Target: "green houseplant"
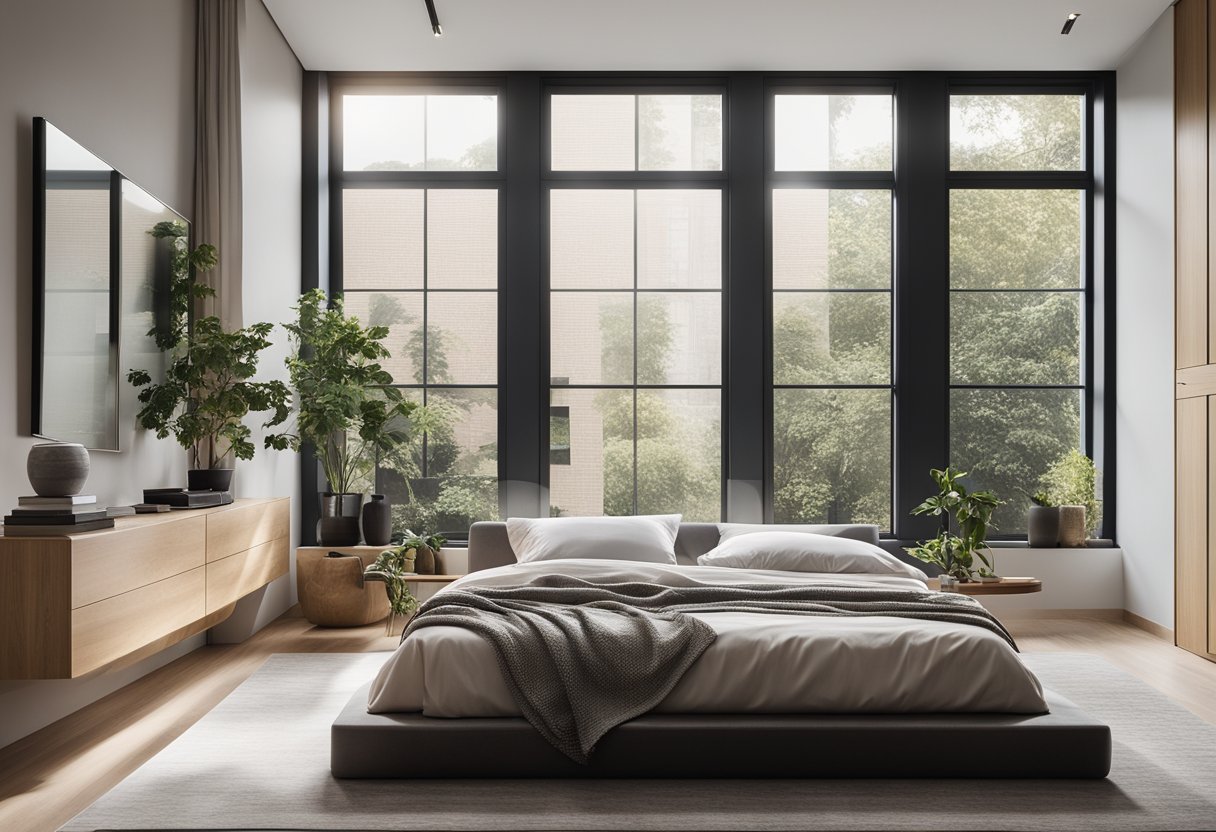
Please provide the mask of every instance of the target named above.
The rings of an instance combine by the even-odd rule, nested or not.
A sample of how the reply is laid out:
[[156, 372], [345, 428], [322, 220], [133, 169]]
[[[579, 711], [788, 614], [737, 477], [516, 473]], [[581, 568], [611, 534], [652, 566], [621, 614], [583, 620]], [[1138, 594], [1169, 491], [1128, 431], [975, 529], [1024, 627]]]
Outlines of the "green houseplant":
[[399, 544], [380, 553], [376, 560], [365, 569], [365, 580], [385, 582], [391, 613], [386, 626], [386, 634], [393, 634], [398, 617], [404, 618], [418, 609], [418, 601], [409, 590], [408, 579], [418, 573], [416, 566], [420, 554], [430, 553], [433, 562], [433, 556], [447, 540], [437, 535], [419, 536], [407, 530]]
[[[936, 565], [952, 578], [962, 581], [974, 580], [977, 570], [980, 577], [992, 577], [992, 564], [985, 554], [987, 533], [992, 526], [991, 519], [992, 513], [1001, 502], [992, 491], [969, 491], [962, 481], [968, 474], [948, 466], [945, 470], [931, 469], [930, 475], [938, 487], [938, 493], [928, 498], [912, 511], [912, 515], [929, 515], [941, 517], [941, 529], [937, 537], [905, 549], [909, 554], [924, 562]], [[977, 558], [984, 564], [977, 569], [974, 562]], [[952, 520], [957, 533], [951, 529]]]
[[295, 431], [266, 436], [268, 447], [297, 450], [305, 443], [314, 449], [329, 487], [321, 496], [320, 544], [330, 546], [355, 545], [359, 540], [359, 516], [364, 493], [355, 487], [367, 479], [378, 461], [403, 453], [411, 435], [410, 417], [416, 406], [392, 386], [393, 377], [380, 363], [391, 355], [382, 341], [389, 335], [387, 326], [367, 326], [344, 312], [341, 296], [328, 301], [324, 292], [318, 289], [305, 293], [296, 305], [296, 321], [284, 324], [294, 348], [286, 363], [297, 401]]
[[190, 452], [189, 488], [228, 491], [234, 470], [226, 463], [232, 458], [250, 460], [255, 451], [250, 428], [242, 421], [249, 412], [269, 412], [263, 427], [275, 427], [287, 419], [290, 393], [281, 381], [252, 381], [257, 372], [259, 354], [269, 346], [273, 324], [261, 322], [233, 331], [226, 330], [216, 316], [205, 316], [190, 322], [192, 301], [215, 295], [214, 289], [194, 280], [193, 273], [210, 270], [217, 262], [216, 248], [205, 244], [188, 250], [185, 225], [175, 222], [159, 222], [150, 233], [156, 238], [168, 238], [172, 245], [172, 271], [168, 297], [169, 314], [166, 321], [147, 333], [169, 357], [163, 381], [156, 384], [146, 370], [130, 370], [127, 377], [132, 386], [139, 388], [137, 422], [163, 439], [171, 435]]
[[1082, 507], [1084, 511], [1083, 532], [1091, 538], [1095, 535], [1102, 519], [1102, 503], [1097, 499], [1096, 488], [1099, 472], [1093, 461], [1079, 450], [1071, 449], [1060, 456], [1042, 477], [1041, 484], [1044, 491], [1057, 506]]

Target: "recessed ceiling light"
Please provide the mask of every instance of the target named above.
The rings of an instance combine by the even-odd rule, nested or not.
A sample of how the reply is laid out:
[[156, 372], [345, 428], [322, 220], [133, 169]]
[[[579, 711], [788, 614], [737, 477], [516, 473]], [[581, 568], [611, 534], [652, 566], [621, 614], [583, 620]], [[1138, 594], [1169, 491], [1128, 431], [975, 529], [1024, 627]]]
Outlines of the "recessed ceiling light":
[[[1079, 18], [1080, 14], [1075, 12], [1068, 15], [1061, 31], [1061, 35], [1068, 35], [1071, 31], [1076, 21]], [[428, 0], [429, 5], [430, 0]]]
[[434, 36], [439, 37], [443, 34], [441, 25], [438, 19], [436, 8], [433, 0], [424, 0], [430, 20]]

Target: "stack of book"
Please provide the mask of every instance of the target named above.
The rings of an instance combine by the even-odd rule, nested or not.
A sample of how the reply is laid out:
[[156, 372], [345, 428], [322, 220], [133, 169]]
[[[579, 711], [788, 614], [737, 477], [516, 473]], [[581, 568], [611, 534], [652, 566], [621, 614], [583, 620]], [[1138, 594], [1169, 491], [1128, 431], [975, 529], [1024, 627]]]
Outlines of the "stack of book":
[[112, 528], [115, 522], [108, 514], [106, 509], [97, 506], [96, 497], [91, 495], [77, 495], [64, 497], [23, 496], [19, 498], [19, 505], [4, 519], [5, 533], [9, 536], [40, 536], [63, 535]]

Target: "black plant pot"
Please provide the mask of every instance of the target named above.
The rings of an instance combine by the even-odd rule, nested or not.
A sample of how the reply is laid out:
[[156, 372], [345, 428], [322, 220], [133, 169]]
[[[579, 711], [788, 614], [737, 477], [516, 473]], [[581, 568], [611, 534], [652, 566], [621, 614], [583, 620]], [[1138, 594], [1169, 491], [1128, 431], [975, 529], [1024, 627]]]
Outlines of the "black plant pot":
[[338, 547], [358, 545], [360, 540], [360, 514], [363, 498], [363, 494], [337, 493], [323, 492], [319, 494], [320, 500], [320, 520], [318, 524], [318, 545]]
[[372, 546], [385, 546], [390, 543], [392, 530], [391, 506], [384, 494], [372, 494], [369, 502], [363, 508], [362, 520], [363, 538], [366, 544]]
[[1057, 507], [1035, 506], [1030, 507], [1027, 518], [1028, 538], [1028, 546], [1035, 548], [1052, 548], [1057, 547], [1060, 529], [1060, 509]]
[[235, 469], [229, 468], [210, 468], [208, 469], [189, 469], [187, 473], [189, 490], [208, 490], [226, 492], [230, 490]]

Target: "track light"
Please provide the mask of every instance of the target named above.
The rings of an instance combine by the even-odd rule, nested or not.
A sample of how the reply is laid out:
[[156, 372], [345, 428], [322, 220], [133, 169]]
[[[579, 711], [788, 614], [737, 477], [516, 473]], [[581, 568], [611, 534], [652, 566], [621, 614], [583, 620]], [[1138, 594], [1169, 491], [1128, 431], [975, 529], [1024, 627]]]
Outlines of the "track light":
[[[1079, 18], [1080, 13], [1069, 13], [1066, 19], [1066, 21], [1061, 31], [1061, 35], [1068, 35], [1071, 31], [1077, 19]], [[428, 4], [431, 2], [428, 0]]]
[[434, 36], [439, 38], [443, 34], [441, 25], [438, 19], [436, 8], [433, 0], [424, 0], [430, 20]]

